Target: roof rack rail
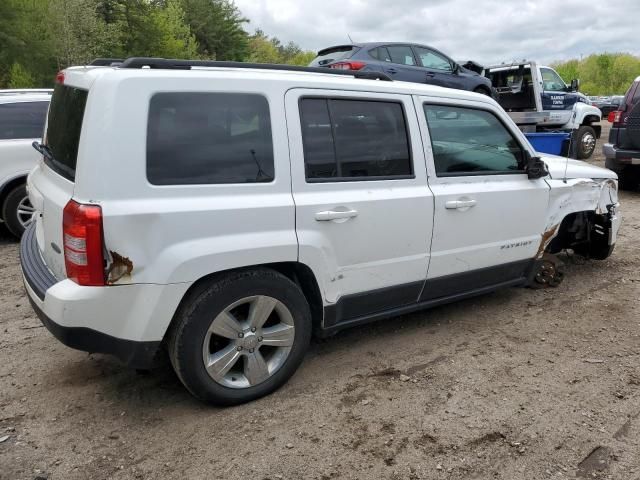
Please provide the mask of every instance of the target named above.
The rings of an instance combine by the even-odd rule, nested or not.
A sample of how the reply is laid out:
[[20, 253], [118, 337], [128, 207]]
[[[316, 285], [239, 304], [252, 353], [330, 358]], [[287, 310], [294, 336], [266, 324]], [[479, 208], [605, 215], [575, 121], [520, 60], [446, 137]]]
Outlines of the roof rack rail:
[[229, 61], [186, 60], [145, 57], [129, 57], [117, 66], [121, 68], [142, 69], [140, 68], [190, 70], [192, 67], [237, 68], [300, 72], [317, 73], [352, 76], [361, 79], [367, 79], [387, 81], [393, 81], [390, 77], [383, 73], [378, 72], [332, 69], [324, 67], [309, 67], [279, 64], [253, 63]]
[[93, 66], [119, 66], [124, 60], [125, 59], [117, 58], [96, 58], [88, 65]]

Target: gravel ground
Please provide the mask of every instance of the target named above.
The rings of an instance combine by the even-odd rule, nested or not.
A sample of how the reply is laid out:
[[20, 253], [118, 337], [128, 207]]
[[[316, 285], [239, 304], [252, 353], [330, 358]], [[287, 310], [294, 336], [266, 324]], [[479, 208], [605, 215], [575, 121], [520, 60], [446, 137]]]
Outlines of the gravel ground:
[[125, 369], [108, 356], [91, 355], [65, 348], [42, 327], [25, 299], [18, 266], [18, 245], [2, 230], [0, 238], [0, 479], [307, 479], [540, 479], [583, 478], [640, 479], [640, 318], [637, 313], [640, 295], [640, 247], [640, 195], [622, 194], [624, 221], [614, 256], [602, 262], [568, 258], [565, 281], [557, 290], [512, 289], [344, 332], [327, 341], [314, 343], [302, 367], [283, 389], [264, 399], [235, 408], [221, 409], [206, 407], [189, 396], [167, 365], [144, 375]]

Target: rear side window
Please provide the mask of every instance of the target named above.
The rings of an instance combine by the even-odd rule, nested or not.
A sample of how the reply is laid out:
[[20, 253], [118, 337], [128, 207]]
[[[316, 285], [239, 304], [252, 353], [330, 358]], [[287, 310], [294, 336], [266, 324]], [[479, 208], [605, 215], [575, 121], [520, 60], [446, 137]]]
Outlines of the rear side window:
[[251, 183], [272, 181], [274, 177], [274, 160], [269, 106], [265, 97], [255, 94], [233, 93], [200, 93], [173, 92], [156, 94], [151, 98], [147, 134], [147, 179], [154, 185]]
[[44, 142], [50, 149], [52, 157], [45, 157], [45, 161], [49, 167], [69, 180], [74, 180], [81, 132], [88, 91], [64, 85], [56, 85], [53, 94], [49, 111], [46, 136]]
[[391, 58], [392, 63], [400, 64], [405, 65], [415, 65], [415, 61], [412, 50], [409, 46], [388, 45], [386, 49], [389, 54]]
[[0, 104], [0, 140], [13, 139], [26, 139], [41, 138], [46, 117], [46, 113], [49, 104], [48, 100], [38, 102], [24, 102], [4, 104]]
[[350, 58], [359, 48], [352, 46], [340, 46], [342, 47], [337, 47], [320, 51], [317, 56], [309, 65], [314, 67], [323, 66], [335, 62]]
[[493, 113], [484, 110], [438, 105], [425, 105], [424, 108], [432, 144], [432, 148], [437, 176], [480, 175], [514, 173], [521, 173], [524, 156], [522, 148], [509, 131]]
[[404, 111], [401, 104], [395, 102], [350, 100], [319, 98], [305, 98], [300, 101], [300, 106], [306, 178], [311, 181], [369, 180], [410, 177], [413, 172]]

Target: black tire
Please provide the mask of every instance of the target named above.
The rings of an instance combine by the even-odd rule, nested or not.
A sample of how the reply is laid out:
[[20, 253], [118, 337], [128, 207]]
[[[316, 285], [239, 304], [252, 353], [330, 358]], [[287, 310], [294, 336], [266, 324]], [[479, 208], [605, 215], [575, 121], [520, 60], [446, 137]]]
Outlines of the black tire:
[[627, 191], [633, 191], [637, 190], [640, 183], [640, 169], [634, 166], [628, 166], [620, 170], [616, 170], [618, 177], [618, 186], [620, 190]]
[[476, 87], [473, 91], [476, 93], [478, 93], [491, 97], [491, 93], [490, 90], [484, 87], [480, 86], [481, 87]]
[[576, 157], [579, 159], [586, 159], [590, 158], [595, 150], [597, 139], [595, 130], [590, 126], [581, 126], [575, 133], [573, 137], [575, 145]]
[[640, 102], [638, 102], [632, 109], [627, 118], [627, 136], [632, 147], [640, 150]]
[[8, 229], [15, 237], [20, 238], [25, 231], [25, 227], [21, 221], [18, 212], [18, 208], [25, 199], [28, 201], [26, 186], [23, 184], [12, 189], [7, 196], [2, 207], [2, 217]]
[[[269, 269], [258, 269], [230, 273], [198, 288], [187, 297], [176, 314], [169, 336], [168, 349], [170, 360], [177, 375], [188, 390], [196, 397], [206, 403], [224, 406], [240, 404], [270, 394], [284, 384], [295, 372], [301, 363], [309, 345], [312, 329], [311, 311], [305, 297], [298, 285], [280, 273]], [[265, 380], [256, 385], [243, 388], [230, 388], [219, 383], [208, 374], [203, 361], [203, 347], [207, 332], [214, 318], [229, 306], [245, 297], [262, 295], [274, 298], [286, 306], [293, 318], [295, 330], [293, 344], [283, 364]]]

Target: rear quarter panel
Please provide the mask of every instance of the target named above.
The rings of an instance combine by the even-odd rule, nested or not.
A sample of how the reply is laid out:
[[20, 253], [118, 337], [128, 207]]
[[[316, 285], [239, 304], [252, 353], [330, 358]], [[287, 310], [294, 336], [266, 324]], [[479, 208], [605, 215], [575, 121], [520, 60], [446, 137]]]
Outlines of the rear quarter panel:
[[[276, 127], [285, 123], [282, 87], [265, 82], [258, 86], [239, 75], [236, 82], [212, 78], [193, 71], [178, 81], [169, 75], [154, 78], [143, 69], [134, 76], [118, 80], [117, 73], [100, 77], [93, 85], [91, 96], [100, 99], [101, 108], [93, 108], [93, 102], [88, 103], [79, 162], [77, 167], [75, 197], [77, 201], [98, 204], [102, 206], [105, 244], [110, 257], [124, 263], [121, 276], [114, 283], [151, 283], [164, 284], [196, 281], [206, 275], [232, 268], [265, 263], [297, 260], [294, 207], [291, 189], [286, 129]], [[153, 93], [171, 91], [262, 93], [269, 102], [273, 136], [275, 177], [274, 182], [218, 185], [158, 186], [149, 183], [146, 176], [146, 142], [149, 102]]]

